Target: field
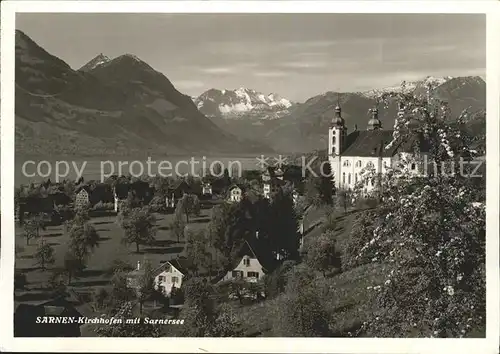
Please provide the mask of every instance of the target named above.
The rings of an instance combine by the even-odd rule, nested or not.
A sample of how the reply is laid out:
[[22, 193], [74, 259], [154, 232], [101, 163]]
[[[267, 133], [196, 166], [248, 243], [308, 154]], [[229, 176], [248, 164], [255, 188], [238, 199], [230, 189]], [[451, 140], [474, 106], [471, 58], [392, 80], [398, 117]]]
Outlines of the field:
[[[128, 263], [134, 267], [138, 261], [150, 260], [154, 268], [163, 261], [167, 261], [177, 257], [183, 252], [184, 244], [183, 240], [178, 241], [170, 234], [169, 225], [173, 218], [173, 214], [154, 214], [157, 218], [157, 231], [155, 243], [151, 245], [141, 245], [139, 254], [135, 252], [135, 244], [127, 246], [121, 243], [123, 231], [116, 222], [116, 216], [93, 217], [90, 222], [96, 229], [100, 237], [100, 242], [89, 260], [87, 269], [76, 279], [72, 281], [71, 286], [80, 290], [88, 290], [100, 286], [106, 286], [109, 282], [111, 276], [107, 273], [113, 261], [119, 259]], [[23, 270], [26, 274], [28, 283], [26, 292], [16, 294], [16, 301], [35, 301], [43, 300], [48, 295], [46, 289], [51, 272], [50, 268], [62, 267], [68, 237], [64, 232], [62, 225], [58, 226], [49, 226], [44, 230], [40, 230], [40, 236], [54, 247], [56, 263], [43, 272], [36, 263], [34, 256], [37, 248], [38, 240], [30, 240], [30, 245], [26, 245], [26, 241], [24, 237], [22, 228], [16, 226], [16, 247], [22, 247], [16, 258], [15, 270]], [[195, 230], [205, 228], [211, 217], [211, 209], [202, 209], [199, 217], [190, 217], [189, 228]]]

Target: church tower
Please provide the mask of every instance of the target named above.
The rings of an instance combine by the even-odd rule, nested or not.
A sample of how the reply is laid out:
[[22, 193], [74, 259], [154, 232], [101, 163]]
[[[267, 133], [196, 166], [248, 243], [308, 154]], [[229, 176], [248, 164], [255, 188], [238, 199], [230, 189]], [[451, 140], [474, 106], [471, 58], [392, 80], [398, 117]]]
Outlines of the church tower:
[[372, 117], [369, 121], [368, 124], [368, 130], [376, 130], [381, 129], [382, 125], [380, 120], [378, 118], [378, 109], [377, 107], [373, 107], [375, 108], [371, 109]]
[[345, 139], [346, 133], [345, 120], [342, 118], [340, 105], [338, 104], [335, 108], [335, 115], [331, 123], [329, 130], [329, 142], [328, 155], [335, 156], [340, 155], [344, 146]]
[[347, 130], [345, 126], [345, 120], [342, 118], [340, 104], [335, 107], [335, 112], [331, 124], [329, 128], [328, 141], [328, 157], [333, 175], [335, 185], [338, 189], [340, 185], [341, 167], [341, 155], [345, 146], [346, 134]]

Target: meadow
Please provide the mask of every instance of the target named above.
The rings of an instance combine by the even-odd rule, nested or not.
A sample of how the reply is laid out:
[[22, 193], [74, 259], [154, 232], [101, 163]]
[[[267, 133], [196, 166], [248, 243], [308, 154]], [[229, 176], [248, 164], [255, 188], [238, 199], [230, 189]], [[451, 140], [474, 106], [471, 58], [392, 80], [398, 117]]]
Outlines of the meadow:
[[[178, 257], [183, 253], [184, 245], [184, 240], [177, 241], [175, 237], [171, 235], [169, 225], [174, 218], [174, 214], [163, 214], [155, 213], [157, 233], [155, 241], [150, 245], [142, 245], [138, 254], [135, 250], [135, 245], [126, 245], [122, 243], [123, 231], [116, 221], [117, 215], [92, 217], [90, 223], [94, 226], [100, 237], [99, 245], [91, 255], [87, 267], [82, 274], [71, 283], [71, 287], [83, 292], [94, 291], [96, 287], [109, 285], [111, 277], [110, 271], [113, 261], [120, 260], [135, 267], [138, 262], [150, 261], [154, 268], [161, 263]], [[16, 270], [25, 272], [27, 279], [26, 291], [16, 292], [16, 301], [28, 302], [49, 299], [50, 293], [47, 288], [51, 274], [51, 269], [62, 267], [69, 237], [65, 234], [63, 225], [47, 226], [45, 230], [40, 230], [40, 239], [43, 239], [54, 248], [56, 262], [44, 271], [39, 266], [34, 256], [39, 240], [30, 240], [30, 244], [26, 245], [22, 227], [16, 226], [16, 247], [20, 250], [17, 255], [15, 265]], [[188, 228], [194, 231], [205, 228], [211, 217], [212, 208], [201, 209], [201, 214], [197, 217], [190, 217]]]

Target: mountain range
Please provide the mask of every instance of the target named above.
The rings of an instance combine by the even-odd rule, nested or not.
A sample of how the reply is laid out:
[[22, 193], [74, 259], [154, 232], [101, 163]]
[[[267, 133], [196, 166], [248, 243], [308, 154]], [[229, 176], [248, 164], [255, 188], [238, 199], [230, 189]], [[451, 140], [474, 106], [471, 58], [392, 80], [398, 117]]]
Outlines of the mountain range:
[[21, 31], [16, 31], [16, 91], [15, 104], [16, 126], [16, 153], [30, 155], [90, 155], [94, 156], [111, 155], [151, 154], [155, 153], [168, 154], [236, 154], [269, 151], [267, 146], [237, 137], [221, 129], [199, 111], [189, 96], [180, 93], [165, 76], [134, 55], [125, 54], [111, 60], [101, 54], [78, 70], [74, 70], [62, 60], [47, 52]]
[[292, 105], [292, 102], [273, 93], [266, 95], [251, 89], [241, 87], [234, 90], [225, 90], [211, 89], [194, 98], [194, 102], [199, 110], [208, 117], [228, 119], [249, 119], [256, 120], [280, 118], [290, 113], [289, 109]]
[[[237, 117], [233, 114], [216, 114], [216, 108], [226, 104], [225, 99], [217, 100], [218, 95], [210, 95], [210, 119], [219, 126], [225, 130], [239, 136], [258, 140], [265, 144], [272, 146], [276, 151], [298, 153], [324, 149], [327, 144], [328, 128], [333, 115], [334, 108], [339, 102], [349, 132], [355, 129], [365, 129], [370, 118], [368, 111], [376, 105], [376, 97], [385, 92], [411, 92], [417, 95], [426, 95], [428, 88], [432, 96], [447, 102], [452, 113], [457, 116], [466, 108], [472, 113], [479, 113], [480, 123], [484, 121], [484, 113], [486, 106], [486, 82], [480, 77], [476, 76], [454, 77], [435, 77], [429, 76], [420, 80], [406, 82], [402, 85], [377, 89], [364, 92], [327, 92], [310, 98], [302, 103], [294, 103], [279, 112], [284, 112], [270, 120], [259, 106], [238, 113]], [[386, 129], [392, 128], [397, 111], [396, 102], [391, 102], [386, 109], [379, 108], [379, 118]], [[206, 94], [215, 90], [209, 90], [193, 101], [206, 103]], [[474, 125], [474, 132], [484, 132], [484, 123]], [[240, 102], [234, 99], [230, 102], [236, 107]], [[241, 104], [246, 100], [241, 98]]]
[[[249, 154], [274, 152], [299, 153], [325, 148], [328, 129], [335, 105], [340, 103], [348, 129], [365, 129], [369, 119], [367, 111], [376, 104], [375, 95], [390, 90], [405, 90], [424, 94], [430, 84], [432, 95], [448, 102], [453, 113], [457, 114], [467, 107], [474, 112], [484, 112], [486, 104], [486, 83], [479, 77], [430, 77], [408, 83], [403, 87], [383, 88], [366, 92], [326, 92], [310, 98], [303, 103], [293, 102], [274, 93], [266, 94], [245, 87], [232, 90], [211, 89], [196, 97], [191, 97], [178, 91], [166, 76], [154, 69], [135, 55], [125, 54], [112, 59], [101, 53], [76, 71], [62, 60], [44, 50], [21, 31], [16, 31], [16, 153], [28, 155], [72, 155], [89, 156], [145, 154], [151, 155], [155, 153], [184, 155], [201, 153], [205, 155]], [[387, 109], [380, 109], [380, 118], [384, 127], [392, 127], [396, 112], [396, 103], [391, 103]], [[475, 126], [480, 131], [485, 128], [482, 123]]]

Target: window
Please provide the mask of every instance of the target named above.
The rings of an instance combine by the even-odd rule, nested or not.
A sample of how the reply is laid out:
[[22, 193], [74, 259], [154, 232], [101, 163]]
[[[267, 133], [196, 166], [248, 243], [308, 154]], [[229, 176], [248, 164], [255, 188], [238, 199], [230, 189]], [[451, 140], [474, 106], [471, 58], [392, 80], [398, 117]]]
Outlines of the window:
[[348, 184], [351, 184], [351, 173], [349, 173], [348, 176]]
[[256, 278], [258, 279], [259, 278], [259, 274], [258, 272], [254, 272], [251, 271], [247, 272], [247, 277], [252, 278]]
[[345, 172], [344, 171], [342, 178], [343, 176], [342, 180], [342, 183], [345, 184]]
[[178, 283], [178, 279], [179, 280], [177, 276], [172, 276], [171, 281], [173, 284]]
[[244, 258], [243, 260], [243, 264], [247, 266], [250, 266], [250, 258]]
[[343, 166], [349, 167], [350, 166], [350, 162], [348, 161], [344, 161]]
[[362, 165], [362, 164], [361, 160], [359, 160], [357, 161], [355, 166], [357, 167], [361, 167]]
[[165, 276], [159, 276], [159, 282], [164, 282], [165, 280]]
[[232, 277], [235, 278], [241, 277], [243, 276], [243, 272], [241, 271], [232, 271]]
[[359, 182], [358, 181], [358, 175], [356, 172], [354, 176], [355, 176], [355, 183]]
[[411, 165], [411, 170], [415, 170], [416, 169], [416, 165], [417, 164], [413, 163]]
[[332, 145], [335, 145], [336, 141], [336, 137], [334, 134], [332, 137]]
[[332, 154], [335, 154], [336, 152], [336, 151], [335, 147], [332, 147]]

